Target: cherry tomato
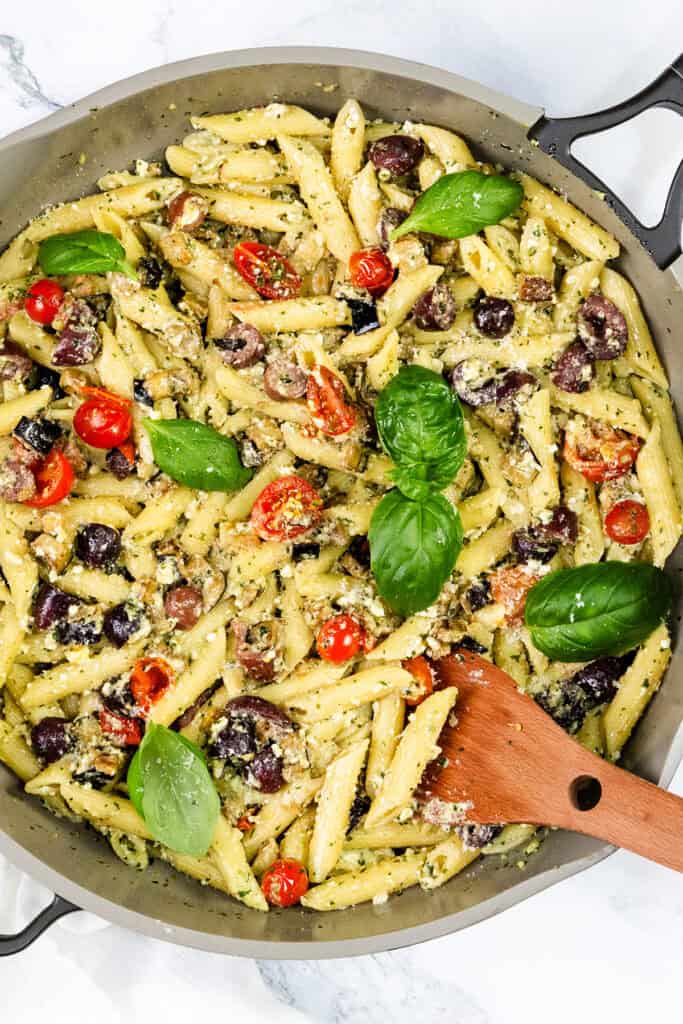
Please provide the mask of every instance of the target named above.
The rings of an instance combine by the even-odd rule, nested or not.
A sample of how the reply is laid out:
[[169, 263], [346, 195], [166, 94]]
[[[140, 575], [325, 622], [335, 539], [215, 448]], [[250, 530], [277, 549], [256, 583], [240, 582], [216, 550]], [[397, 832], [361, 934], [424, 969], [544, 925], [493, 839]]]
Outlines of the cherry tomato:
[[432, 669], [430, 664], [424, 656], [418, 656], [402, 662], [402, 667], [413, 675], [418, 685], [415, 689], [405, 696], [406, 703], [410, 706], [417, 706], [429, 696], [432, 694], [434, 686], [434, 679]]
[[74, 428], [83, 441], [92, 447], [107, 449], [119, 447], [129, 438], [132, 430], [132, 416], [130, 410], [131, 402], [127, 399], [113, 394], [103, 389], [92, 387], [85, 387], [81, 390], [90, 396], [76, 411], [73, 421]]
[[308, 875], [303, 865], [297, 860], [289, 858], [276, 860], [264, 874], [261, 883], [262, 890], [267, 900], [271, 905], [279, 907], [287, 907], [298, 903], [309, 887]]
[[142, 739], [143, 729], [140, 720], [136, 718], [128, 718], [103, 707], [99, 715], [99, 723], [103, 732], [119, 745], [124, 746], [138, 746]]
[[622, 500], [614, 505], [607, 514], [605, 518], [605, 531], [612, 541], [625, 545], [632, 545], [640, 543], [646, 536], [650, 529], [650, 520], [647, 508], [643, 503], [633, 500]]
[[316, 525], [320, 518], [323, 502], [316, 490], [302, 477], [293, 474], [280, 477], [264, 488], [253, 505], [250, 520], [252, 528], [262, 539], [282, 541], [290, 540], [306, 532]]
[[349, 266], [352, 284], [357, 287], [366, 289], [375, 297], [381, 296], [393, 282], [395, 274], [395, 269], [388, 257], [379, 247], [355, 251], [350, 257]]
[[43, 325], [48, 325], [52, 323], [64, 299], [64, 290], [55, 281], [45, 278], [33, 283], [29, 288], [24, 304], [25, 311], [31, 319]]
[[263, 298], [282, 300], [295, 298], [301, 290], [301, 280], [289, 262], [273, 248], [264, 244], [253, 242], [239, 242], [233, 250], [233, 260], [236, 268], [240, 274]]
[[590, 481], [598, 483], [618, 478], [629, 472], [639, 452], [640, 444], [637, 438], [600, 423], [593, 423], [591, 427], [572, 420], [568, 425], [565, 433], [563, 456], [569, 465]]
[[24, 503], [35, 508], [41, 508], [53, 505], [65, 498], [70, 492], [74, 483], [75, 475], [72, 465], [63, 453], [55, 447], [41, 462], [34, 472], [37, 488], [36, 496]]
[[530, 572], [523, 566], [500, 568], [490, 577], [491, 593], [495, 602], [502, 604], [505, 610], [506, 622], [510, 624], [521, 621], [528, 593], [540, 577]]
[[346, 401], [346, 393], [342, 381], [324, 365], [317, 365], [308, 377], [307, 390], [307, 404], [313, 420], [322, 432], [329, 436], [338, 436], [351, 430], [356, 421], [356, 412]]
[[143, 713], [147, 713], [154, 704], [158, 702], [175, 679], [174, 669], [161, 657], [144, 657], [136, 662], [132, 670], [130, 678], [130, 687], [137, 706]]
[[251, 831], [254, 827], [254, 823], [250, 818], [249, 814], [245, 813], [238, 818], [236, 822], [236, 826], [241, 832], [245, 833]]
[[316, 648], [319, 655], [323, 660], [334, 663], [342, 663], [356, 656], [366, 649], [367, 638], [365, 629], [355, 617], [346, 613], [342, 613], [331, 618], [324, 622], [317, 635]]

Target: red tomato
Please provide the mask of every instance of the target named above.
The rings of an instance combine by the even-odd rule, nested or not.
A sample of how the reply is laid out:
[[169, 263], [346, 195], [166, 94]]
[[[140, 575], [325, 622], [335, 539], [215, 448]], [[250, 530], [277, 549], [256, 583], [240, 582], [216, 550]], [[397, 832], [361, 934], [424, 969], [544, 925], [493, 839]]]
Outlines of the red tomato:
[[238, 818], [236, 822], [236, 826], [241, 832], [245, 833], [251, 831], [254, 827], [254, 823], [247, 812]]
[[410, 706], [417, 706], [429, 696], [433, 693], [434, 683], [434, 679], [432, 669], [430, 664], [424, 656], [418, 656], [402, 662], [402, 667], [412, 674], [419, 686], [405, 696], [406, 703]]
[[50, 279], [44, 278], [33, 283], [29, 288], [24, 304], [25, 311], [31, 319], [43, 325], [48, 325], [52, 323], [64, 299], [64, 292], [60, 285]]
[[136, 662], [132, 670], [130, 678], [130, 687], [137, 706], [143, 713], [147, 713], [154, 704], [158, 702], [175, 679], [173, 668], [161, 657], [144, 657]]
[[605, 530], [610, 539], [624, 545], [632, 545], [640, 543], [648, 534], [650, 526], [649, 514], [647, 508], [643, 503], [633, 500], [623, 500], [615, 504], [605, 516]]
[[273, 248], [264, 244], [253, 242], [241, 242], [234, 247], [233, 260], [236, 268], [240, 274], [263, 298], [282, 300], [295, 298], [299, 294], [301, 287], [301, 280], [289, 262]]
[[638, 439], [621, 431], [616, 430], [604, 424], [596, 422], [589, 426], [570, 421], [565, 432], [563, 456], [570, 466], [592, 482], [600, 483], [620, 477], [629, 472], [639, 452], [640, 444]]
[[342, 663], [356, 656], [362, 651], [367, 650], [367, 640], [366, 631], [358, 620], [350, 614], [342, 613], [331, 618], [324, 622], [317, 635], [316, 648], [319, 655], [322, 659], [333, 663]]
[[319, 521], [323, 503], [319, 494], [306, 480], [294, 474], [280, 477], [264, 488], [253, 505], [250, 520], [251, 525], [258, 536], [265, 540], [283, 541], [292, 539], [308, 531]]
[[351, 256], [349, 262], [350, 275], [352, 283], [355, 287], [367, 289], [375, 297], [379, 297], [387, 290], [394, 280], [395, 269], [388, 257], [379, 247], [355, 251]]
[[142, 739], [143, 728], [139, 719], [125, 717], [104, 707], [99, 713], [99, 723], [103, 732], [119, 745], [124, 746], [138, 746]]
[[323, 365], [317, 365], [308, 377], [307, 390], [307, 404], [314, 422], [322, 432], [329, 436], [337, 436], [348, 432], [356, 423], [356, 412], [346, 401], [346, 393], [342, 380]]
[[276, 860], [264, 874], [261, 883], [262, 890], [267, 900], [271, 905], [279, 907], [287, 907], [298, 903], [309, 887], [308, 875], [303, 865], [297, 859], [286, 859]]
[[35, 508], [43, 508], [55, 504], [63, 499], [69, 494], [74, 483], [75, 475], [72, 465], [63, 453], [55, 447], [42, 461], [34, 472], [37, 488], [37, 495], [24, 503]]
[[494, 601], [503, 605], [508, 623], [520, 622], [523, 616], [528, 591], [533, 587], [540, 577], [531, 573], [523, 566], [500, 568], [490, 577], [491, 591]]
[[132, 430], [132, 416], [130, 410], [131, 402], [127, 399], [113, 394], [103, 389], [92, 387], [84, 387], [81, 391], [92, 396], [82, 403], [76, 411], [73, 421], [74, 428], [83, 441], [92, 447], [107, 449], [119, 447], [129, 438]]

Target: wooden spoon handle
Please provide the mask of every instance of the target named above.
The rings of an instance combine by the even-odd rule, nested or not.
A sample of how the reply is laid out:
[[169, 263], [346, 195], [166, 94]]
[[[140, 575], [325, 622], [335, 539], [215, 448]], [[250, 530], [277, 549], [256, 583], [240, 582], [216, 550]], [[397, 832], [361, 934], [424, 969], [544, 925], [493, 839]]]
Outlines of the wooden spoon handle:
[[[555, 823], [561, 826], [600, 838], [683, 873], [683, 799], [601, 759], [596, 755], [583, 751], [584, 757], [579, 758], [580, 772], [570, 783], [564, 810], [557, 816], [565, 819]], [[597, 797], [597, 803], [591, 809], [581, 809], [582, 804], [589, 804]]]

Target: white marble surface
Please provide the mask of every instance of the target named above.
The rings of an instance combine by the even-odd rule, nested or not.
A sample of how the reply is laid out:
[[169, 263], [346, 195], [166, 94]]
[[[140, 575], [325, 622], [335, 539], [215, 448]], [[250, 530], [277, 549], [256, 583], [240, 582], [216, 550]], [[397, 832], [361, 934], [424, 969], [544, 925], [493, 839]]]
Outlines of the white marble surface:
[[[417, 1017], [431, 1024], [523, 1024], [545, 1013], [556, 1024], [607, 1021], [623, 1024], [679, 1018], [683, 928], [683, 884], [678, 876], [620, 852], [606, 862], [469, 931], [408, 950], [347, 961], [293, 964], [255, 963], [184, 950], [129, 934], [82, 914], [64, 920], [21, 956], [0, 962], [3, 1019], [31, 1024], [93, 1018], [101, 1024], [163, 1017], [165, 1024], [180, 1024], [200, 1014], [205, 1021], [225, 1017], [252, 1024], [268, 1021], [332, 1024], [411, 1024]], [[474, 4], [404, 0], [289, 2], [180, 4], [172, 0], [121, 0], [107, 5], [35, 0], [29, 4], [0, 4], [0, 134], [7, 133], [103, 85], [149, 67], [209, 51], [273, 44], [339, 45], [387, 52], [446, 67], [560, 114], [580, 113], [612, 103], [640, 88], [675, 57], [683, 39], [683, 11], [679, 0], [572, 1], [562, 17], [550, 0], [527, 0], [522, 4], [488, 0]], [[621, 136], [591, 143], [591, 160], [650, 221], [656, 219], [671, 169], [683, 154], [683, 134], [671, 115], [659, 113]], [[10, 931], [46, 898], [11, 867], [0, 862], [0, 931]], [[683, 769], [672, 787], [683, 795]]]

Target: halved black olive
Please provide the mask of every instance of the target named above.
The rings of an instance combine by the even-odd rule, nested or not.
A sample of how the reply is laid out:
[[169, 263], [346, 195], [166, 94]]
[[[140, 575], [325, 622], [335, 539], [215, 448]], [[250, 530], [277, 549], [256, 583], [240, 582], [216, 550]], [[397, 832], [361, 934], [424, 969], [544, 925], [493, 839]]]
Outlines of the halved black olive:
[[39, 417], [33, 418], [22, 416], [13, 432], [15, 436], [43, 456], [48, 455], [55, 443], [62, 433], [62, 429], [57, 422]]
[[380, 327], [376, 304], [357, 299], [347, 298], [346, 301], [351, 311], [352, 321], [352, 329], [354, 334], [360, 335]]

